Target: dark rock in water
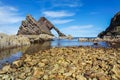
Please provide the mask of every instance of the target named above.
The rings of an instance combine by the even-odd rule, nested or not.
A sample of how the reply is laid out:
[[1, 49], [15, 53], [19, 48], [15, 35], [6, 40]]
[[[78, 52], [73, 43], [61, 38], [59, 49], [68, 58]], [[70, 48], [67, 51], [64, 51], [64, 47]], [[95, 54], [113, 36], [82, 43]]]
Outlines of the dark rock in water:
[[96, 42], [94, 42], [94, 45], [98, 45], [98, 43]]
[[120, 12], [118, 12], [111, 20], [109, 27], [104, 31], [103, 31], [100, 33], [99, 33], [98, 37], [102, 38], [105, 37], [116, 37], [120, 38]]
[[53, 35], [50, 30], [53, 29], [55, 29], [59, 36], [66, 36], [58, 30], [53, 24], [44, 17], [41, 17], [37, 22], [31, 15], [27, 15], [26, 20], [22, 21], [22, 23], [18, 31], [17, 35], [37, 35], [44, 34]]

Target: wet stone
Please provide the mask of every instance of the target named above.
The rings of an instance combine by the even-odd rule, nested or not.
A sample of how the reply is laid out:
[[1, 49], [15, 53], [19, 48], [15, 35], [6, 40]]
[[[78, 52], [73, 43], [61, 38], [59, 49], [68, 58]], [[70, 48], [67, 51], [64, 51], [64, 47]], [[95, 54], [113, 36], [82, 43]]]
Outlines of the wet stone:
[[31, 54], [24, 54], [24, 56], [18, 60], [13, 62], [12, 65], [7, 65], [3, 67], [0, 71], [0, 80], [4, 80], [4, 79], [8, 80], [13, 78], [13, 80], [119, 80], [120, 78], [120, 66], [119, 61], [120, 57], [119, 55], [120, 51], [113, 48], [109, 48], [105, 49], [101, 48], [81, 47], [69, 47], [65, 48], [52, 48], [48, 50], [41, 51], [37, 53]]

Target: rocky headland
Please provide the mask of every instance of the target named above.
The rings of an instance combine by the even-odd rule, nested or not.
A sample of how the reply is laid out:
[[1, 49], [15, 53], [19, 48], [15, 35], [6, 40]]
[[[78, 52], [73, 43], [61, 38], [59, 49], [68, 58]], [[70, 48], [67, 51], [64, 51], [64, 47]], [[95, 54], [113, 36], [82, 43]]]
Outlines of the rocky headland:
[[109, 43], [113, 44], [114, 47], [115, 45], [118, 46], [119, 46], [120, 42], [119, 44], [120, 40], [120, 12], [119, 12], [116, 14], [115, 15], [111, 20], [109, 27], [104, 31], [102, 31], [102, 32], [98, 34], [97, 38], [79, 38], [78, 40], [81, 42], [89, 41], [92, 42], [97, 42], [102, 41], [111, 42]]
[[111, 20], [110, 24], [106, 30], [101, 32], [101, 33], [98, 34], [98, 37], [105, 39], [109, 39], [107, 38], [111, 39], [116, 38], [116, 39], [120, 39], [120, 12], [116, 13], [115, 15]]

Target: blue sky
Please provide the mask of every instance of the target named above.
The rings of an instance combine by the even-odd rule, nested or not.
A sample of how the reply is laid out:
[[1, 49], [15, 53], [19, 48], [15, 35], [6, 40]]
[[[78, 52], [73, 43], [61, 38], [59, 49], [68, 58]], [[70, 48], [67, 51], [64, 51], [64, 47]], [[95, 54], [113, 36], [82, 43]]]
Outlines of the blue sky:
[[[104, 30], [109, 26], [111, 18], [119, 11], [120, 11], [120, 0], [0, 0], [0, 33], [15, 34], [16, 34], [18, 30], [22, 20], [25, 20], [26, 15], [29, 14], [31, 14], [37, 21], [40, 17], [44, 16], [54, 24], [59, 30], [68, 35], [69, 34], [73, 35], [71, 36], [88, 37], [93, 37], [97, 36], [98, 33]], [[54, 35], [55, 34], [54, 31], [53, 31]]]

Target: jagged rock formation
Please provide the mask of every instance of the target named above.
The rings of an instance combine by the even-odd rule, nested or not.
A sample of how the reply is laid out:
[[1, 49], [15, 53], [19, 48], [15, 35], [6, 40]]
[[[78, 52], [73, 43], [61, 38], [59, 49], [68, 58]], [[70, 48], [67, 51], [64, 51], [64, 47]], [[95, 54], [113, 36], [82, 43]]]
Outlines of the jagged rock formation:
[[53, 35], [50, 30], [53, 29], [55, 29], [59, 36], [66, 36], [58, 30], [55, 26], [44, 17], [41, 17], [37, 22], [32, 16], [28, 15], [27, 14], [26, 20], [22, 21], [22, 23], [17, 34], [18, 35], [35, 35], [46, 34]]
[[97, 36], [101, 38], [106, 37], [120, 37], [120, 12], [118, 12], [111, 20], [111, 22], [109, 26], [106, 30], [101, 32], [101, 33]]
[[[51, 29], [55, 29], [55, 30], [58, 34], [60, 36], [66, 36], [58, 30], [53, 24], [44, 17], [41, 17], [38, 21], [38, 23], [41, 27], [43, 30], [47, 30], [45, 29], [43, 29], [47, 27], [48, 30], [49, 28], [49, 32]], [[42, 24], [43, 26], [43, 27], [41, 26]], [[46, 27], [44, 27], [45, 25]]]

